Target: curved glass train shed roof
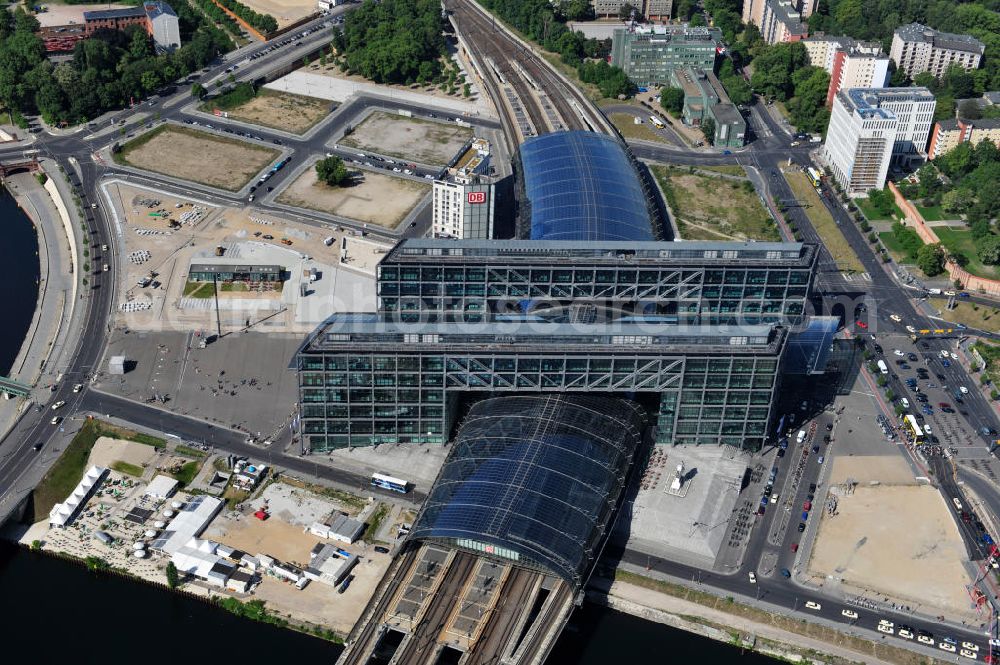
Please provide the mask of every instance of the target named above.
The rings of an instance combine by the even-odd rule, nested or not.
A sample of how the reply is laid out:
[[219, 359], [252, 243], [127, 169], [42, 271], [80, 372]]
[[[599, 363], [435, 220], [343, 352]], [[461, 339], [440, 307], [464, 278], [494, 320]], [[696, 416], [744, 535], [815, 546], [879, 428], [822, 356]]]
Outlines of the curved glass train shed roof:
[[552, 133], [530, 139], [521, 145], [520, 152], [527, 201], [530, 208], [530, 238], [534, 240], [628, 241], [648, 241], [655, 240], [645, 195], [637, 173], [622, 145], [612, 137], [585, 131], [568, 131]]
[[492, 554], [560, 576], [577, 589], [585, 580], [625, 483], [626, 473], [641, 437], [644, 421], [642, 409], [634, 403], [620, 399], [582, 395], [521, 395], [483, 400], [472, 407], [411, 532], [412, 539], [445, 541], [450, 545]]

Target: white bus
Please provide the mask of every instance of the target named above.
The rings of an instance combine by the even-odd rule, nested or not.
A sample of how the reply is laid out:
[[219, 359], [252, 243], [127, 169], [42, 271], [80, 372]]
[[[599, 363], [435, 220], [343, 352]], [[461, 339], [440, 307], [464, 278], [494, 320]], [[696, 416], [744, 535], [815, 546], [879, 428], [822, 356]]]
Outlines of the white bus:
[[655, 116], [650, 116], [649, 120], [651, 124], [652, 124], [659, 129], [664, 129], [665, 125], [663, 121]]
[[371, 480], [371, 486], [377, 488], [384, 489], [404, 494], [409, 491], [409, 483], [408, 481], [377, 473], [373, 473]]

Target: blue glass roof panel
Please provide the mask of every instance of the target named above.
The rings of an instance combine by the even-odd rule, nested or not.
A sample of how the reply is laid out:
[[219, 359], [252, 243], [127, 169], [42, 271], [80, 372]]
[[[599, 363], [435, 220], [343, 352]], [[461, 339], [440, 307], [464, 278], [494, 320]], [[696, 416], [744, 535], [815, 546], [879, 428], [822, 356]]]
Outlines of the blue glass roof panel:
[[611, 137], [585, 131], [554, 132], [528, 140], [520, 148], [527, 200], [530, 204], [531, 240], [650, 241], [655, 239], [643, 189], [634, 167], [621, 144]]

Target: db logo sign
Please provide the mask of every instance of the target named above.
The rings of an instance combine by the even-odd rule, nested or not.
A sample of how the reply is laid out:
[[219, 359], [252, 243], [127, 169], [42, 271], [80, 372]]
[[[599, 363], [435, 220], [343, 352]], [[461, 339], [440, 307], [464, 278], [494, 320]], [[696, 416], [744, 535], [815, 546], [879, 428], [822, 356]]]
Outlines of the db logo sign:
[[485, 203], [486, 199], [486, 192], [468, 192], [467, 195], [467, 202], [470, 204], [481, 204]]

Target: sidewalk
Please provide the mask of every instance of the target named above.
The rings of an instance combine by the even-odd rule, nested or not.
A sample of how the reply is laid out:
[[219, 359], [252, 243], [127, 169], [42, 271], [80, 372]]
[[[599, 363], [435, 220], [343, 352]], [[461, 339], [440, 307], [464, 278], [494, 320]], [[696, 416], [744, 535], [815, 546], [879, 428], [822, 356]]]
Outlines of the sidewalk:
[[[734, 632], [781, 643], [788, 655], [797, 653], [804, 657], [814, 657], [815, 653], [832, 655], [853, 662], [859, 662], [874, 665], [886, 662], [879, 658], [820, 640], [747, 619], [710, 607], [645, 588], [617, 581], [610, 584], [605, 580], [597, 580], [591, 586], [607, 592], [608, 603], [612, 608], [653, 621], [729, 642]], [[718, 626], [725, 626], [724, 630], [707, 627], [691, 618], [706, 620]]]
[[[29, 400], [8, 400], [0, 402], [0, 431], [5, 435], [23, 412], [33, 404], [41, 405], [49, 400], [49, 386], [61, 380], [83, 381], [83, 377], [64, 377], [62, 373], [70, 362], [71, 352], [78, 344], [87, 308], [82, 301], [72, 301], [80, 266], [74, 266], [69, 241], [55, 205], [49, 195], [30, 174], [17, 174], [8, 179], [9, 190], [34, 223], [39, 237], [40, 285], [34, 318], [20, 353], [11, 369], [10, 377], [35, 387]], [[46, 162], [44, 166], [65, 200], [71, 200], [68, 187], [54, 163]], [[70, 207], [70, 215], [78, 225], [74, 208]]]

